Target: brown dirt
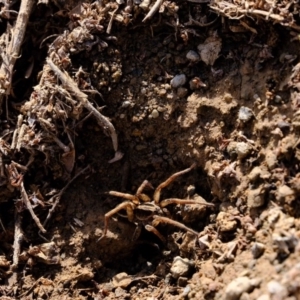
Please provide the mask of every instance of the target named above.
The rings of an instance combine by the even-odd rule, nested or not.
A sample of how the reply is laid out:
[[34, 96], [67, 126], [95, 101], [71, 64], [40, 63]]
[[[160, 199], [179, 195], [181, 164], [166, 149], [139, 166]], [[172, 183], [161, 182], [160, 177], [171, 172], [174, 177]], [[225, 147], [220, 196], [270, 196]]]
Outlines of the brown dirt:
[[[73, 75], [81, 66], [91, 81], [90, 85], [101, 92], [103, 99], [97, 95], [93, 98], [95, 105], [103, 106], [102, 113], [110, 118], [118, 133], [120, 150], [125, 154], [120, 161], [108, 164], [113, 155], [110, 137], [105, 136], [92, 116], [75, 129], [76, 170], [90, 164], [90, 173], [81, 176], [68, 188], [47, 227], [46, 240], [54, 242], [55, 254], [40, 250], [30, 253], [31, 247], [45, 243], [27, 210], [23, 214], [22, 227], [25, 237], [22, 248], [27, 257], [19, 263], [18, 284], [13, 292], [6, 287], [10, 275], [0, 258], [0, 296], [20, 299], [262, 299], [300, 299], [300, 274], [299, 259], [300, 243], [299, 200], [299, 155], [298, 90], [289, 83], [293, 68], [297, 63], [300, 43], [292, 38], [289, 29], [263, 21], [256, 25], [260, 32], [255, 35], [245, 29], [237, 33], [229, 30], [229, 26], [233, 21], [219, 19], [209, 27], [191, 27], [196, 33], [187, 32], [184, 40], [175, 27], [159, 21], [156, 17], [152, 27], [137, 20], [127, 26], [114, 22], [112, 32], [116, 39], [108, 42], [108, 47], [100, 53], [97, 47], [71, 55]], [[159, 225], [158, 229], [167, 239], [166, 245], [144, 229], [136, 241], [132, 240], [136, 227], [123, 216], [114, 216], [110, 221], [107, 236], [103, 237], [104, 215], [123, 200], [107, 194], [112, 190], [134, 194], [143, 180], [148, 179], [155, 188], [171, 174], [189, 167], [193, 162], [198, 166], [162, 191], [162, 199], [173, 197], [184, 199], [190, 196], [196, 198], [200, 196], [216, 206], [212, 208], [197, 205], [171, 206], [171, 217], [199, 232], [198, 237], [169, 225]], [[14, 225], [14, 208], [15, 192], [7, 193], [1, 201], [0, 217], [5, 229], [0, 231], [0, 257], [11, 263]], [[208, 38], [217, 35], [222, 41], [221, 51], [212, 67], [202, 61], [192, 62], [185, 57], [189, 50], [194, 50]], [[170, 269], [176, 256], [188, 259], [192, 266], [187, 274], [176, 277]], [[185, 74], [188, 81], [180, 88], [171, 88], [170, 80], [177, 74]], [[52, 169], [48, 182], [52, 187], [61, 188], [63, 179]], [[248, 107], [254, 115], [245, 122], [238, 117], [241, 107]], [[198, 76], [206, 85], [195, 90], [190, 88], [189, 81]], [[26, 186], [34, 185], [38, 175], [33, 167], [26, 179]], [[59, 33], [68, 26], [69, 18], [57, 15]], [[188, 7], [181, 2], [179, 15], [183, 24], [188, 18]], [[236, 278], [243, 278], [249, 286], [238, 292], [238, 285], [231, 284]], [[37, 75], [46, 54], [41, 53], [33, 74]], [[44, 221], [49, 207], [37, 209], [39, 217]], [[48, 15], [41, 8], [33, 17]], [[217, 17], [205, 8], [210, 21]], [[115, 277], [124, 271], [123, 281]], [[158, 117], [152, 118], [153, 110], [158, 110]], [[32, 79], [27, 83], [27, 87], [37, 83]], [[48, 19], [47, 24], [53, 26], [53, 20]], [[60, 11], [53, 5], [53, 13]], [[18, 101], [24, 100], [17, 93]], [[55, 256], [59, 263], [52, 263]]]

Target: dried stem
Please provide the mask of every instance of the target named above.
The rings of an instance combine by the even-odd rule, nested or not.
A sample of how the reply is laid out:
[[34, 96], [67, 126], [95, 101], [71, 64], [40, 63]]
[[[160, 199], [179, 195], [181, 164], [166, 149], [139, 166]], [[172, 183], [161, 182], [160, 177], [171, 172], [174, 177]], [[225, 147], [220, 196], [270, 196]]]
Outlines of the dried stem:
[[147, 21], [147, 20], [152, 18], [157, 11], [158, 11], [162, 4], [164, 0], [156, 0], [155, 4], [152, 7], [148, 13], [144, 18], [142, 21], [143, 22]]
[[13, 263], [10, 268], [10, 272], [11, 270], [13, 273], [9, 279], [9, 286], [12, 287], [17, 281], [17, 274], [16, 270], [19, 263], [19, 257], [21, 250], [21, 246], [23, 239], [23, 234], [21, 228], [21, 217], [16, 210], [15, 218], [15, 222], [14, 239], [13, 250], [14, 248], [13, 257]]
[[47, 62], [50, 67], [54, 73], [58, 76], [61, 81], [63, 85], [77, 100], [81, 102], [83, 106], [91, 112], [97, 118], [99, 125], [103, 128], [108, 130], [110, 134], [115, 152], [118, 150], [118, 141], [116, 132], [114, 127], [111, 122], [96, 109], [88, 100], [88, 96], [80, 90], [76, 84], [70, 76], [66, 73], [61, 71], [54, 63], [50, 58], [47, 58]]
[[[4, 89], [6, 95], [9, 95], [11, 91], [11, 85], [13, 70], [16, 61], [20, 54], [21, 45], [22, 45], [24, 38], [27, 25], [33, 5], [36, 2], [33, 0], [22, 0], [18, 16], [15, 25], [12, 29], [11, 34], [7, 32], [7, 36], [11, 35], [11, 39], [8, 46], [7, 45], [6, 53], [2, 53], [3, 62], [0, 68], [1, 88]], [[3, 93], [0, 99], [0, 104], [2, 103]]]
[[41, 232], [45, 233], [46, 231], [46, 230], [41, 223], [39, 219], [34, 212], [27, 194], [26, 190], [25, 190], [23, 181], [22, 181], [19, 187], [21, 194], [23, 200], [33, 219], [40, 230]]
[[278, 14], [273, 13], [273, 11], [274, 7], [273, 7], [268, 11], [266, 11], [258, 9], [249, 8], [247, 9], [239, 7], [236, 5], [228, 2], [222, 1], [220, 2], [214, 2], [214, 3], [210, 5], [210, 8], [217, 12], [219, 14], [224, 15], [230, 19], [240, 19], [246, 16], [256, 16], [260, 18], [265, 18], [263, 19], [267, 20], [271, 19], [274, 22], [278, 22], [284, 26], [290, 27], [294, 29], [295, 30], [300, 31], [300, 27], [296, 24], [289, 22], [286, 21], [284, 17]]
[[87, 170], [90, 166], [88, 165], [87, 167], [83, 169], [74, 176], [65, 186], [61, 191], [52, 197], [49, 201], [50, 203], [51, 201], [51, 200], [55, 199], [55, 201], [51, 209], [49, 209], [48, 214], [44, 222], [43, 221], [43, 226], [45, 227], [47, 223], [50, 219], [54, 212], [57, 206], [58, 205], [63, 194], [72, 182]]
[[18, 116], [17, 125], [14, 131], [11, 145], [11, 149], [15, 149], [17, 145], [19, 133], [20, 133], [20, 129], [22, 125], [23, 121], [23, 115], [21, 114], [19, 115]]
[[117, 6], [117, 7], [112, 13], [111, 18], [107, 27], [107, 31], [106, 29], [107, 34], [110, 34], [111, 32], [113, 21], [114, 18], [116, 13], [119, 8], [119, 6]]

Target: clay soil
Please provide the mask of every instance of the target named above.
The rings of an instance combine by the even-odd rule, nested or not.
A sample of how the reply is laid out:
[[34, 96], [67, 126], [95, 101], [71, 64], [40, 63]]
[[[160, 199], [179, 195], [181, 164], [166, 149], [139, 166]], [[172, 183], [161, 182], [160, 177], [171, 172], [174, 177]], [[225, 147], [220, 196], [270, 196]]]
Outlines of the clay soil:
[[[85, 109], [79, 118], [65, 119], [65, 127], [57, 123], [59, 137], [68, 145], [67, 130], [73, 139], [75, 157], [73, 169], [61, 163], [62, 150], [55, 148], [47, 158], [41, 150], [24, 175], [24, 185], [28, 193], [40, 199], [43, 205], [32, 202], [34, 211], [42, 223], [53, 204], [50, 191], [59, 191], [79, 172], [89, 165], [88, 170], [79, 175], [65, 190], [53, 214], [45, 226], [47, 233], [41, 233], [28, 210], [23, 206], [18, 188], [7, 185], [1, 190], [0, 211], [0, 299], [179, 299], [300, 299], [300, 233], [299, 194], [300, 190], [299, 119], [298, 63], [299, 59], [299, 41], [296, 30], [264, 19], [244, 18], [242, 22], [220, 16], [206, 4], [179, 1], [177, 15], [180, 21], [177, 25], [172, 14], [156, 13], [150, 21], [142, 22], [145, 13], [141, 12], [128, 24], [114, 20], [110, 34], [100, 33], [98, 43], [104, 42], [108, 45], [102, 48], [95, 44], [70, 54], [71, 63], [65, 70], [88, 95], [91, 102], [113, 125], [118, 135], [119, 151], [124, 157], [110, 164], [115, 152], [109, 135]], [[29, 116], [23, 105], [32, 97], [34, 86], [41, 85], [39, 81], [52, 41], [67, 30], [72, 31], [84, 18], [72, 12], [72, 3], [39, 3], [32, 11], [22, 49], [22, 56], [16, 63], [13, 84], [14, 93], [3, 106], [1, 127], [15, 130], [19, 113]], [[168, 206], [169, 217], [196, 231], [198, 235], [163, 222], [157, 226], [165, 241], [143, 228], [137, 235], [137, 220], [129, 221], [124, 210], [110, 218], [107, 233], [104, 237], [104, 215], [125, 200], [108, 194], [110, 190], [133, 194], [146, 178], [155, 188], [174, 173], [195, 166], [162, 190], [161, 199], [176, 198], [206, 202], [213, 205], [192, 204]], [[12, 268], [14, 249], [16, 220], [20, 221], [23, 237], [17, 266]], [[5, 165], [13, 161], [23, 164], [32, 152], [22, 149], [2, 158]], [[210, 60], [205, 62], [198, 48], [200, 44], [207, 48], [210, 40], [215, 41]], [[187, 25], [190, 15], [204, 22], [209, 26]], [[188, 267], [186, 272], [176, 269], [177, 259], [185, 262]], [[185, 81], [176, 86], [173, 79], [184, 74]], [[24, 75], [33, 60], [34, 64], [29, 77]], [[146, 187], [145, 194], [153, 196], [153, 188]], [[108, 26], [110, 13], [102, 23]], [[186, 56], [192, 50], [195, 60]], [[53, 40], [43, 40], [54, 34]]]

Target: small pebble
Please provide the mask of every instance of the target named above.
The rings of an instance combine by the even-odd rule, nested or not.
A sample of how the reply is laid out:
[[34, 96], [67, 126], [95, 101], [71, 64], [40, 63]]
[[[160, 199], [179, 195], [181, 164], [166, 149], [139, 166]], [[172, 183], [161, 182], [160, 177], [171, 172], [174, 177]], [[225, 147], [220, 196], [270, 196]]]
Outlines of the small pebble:
[[160, 89], [158, 92], [159, 97], [160, 96], [162, 96], [166, 95], [167, 92], [166, 89]]
[[123, 288], [126, 288], [132, 281], [131, 277], [126, 273], [124, 272], [117, 274], [113, 277], [112, 284], [113, 282], [114, 287], [119, 287], [121, 288], [120, 292], [122, 293]]
[[180, 75], [175, 75], [173, 79], [172, 79], [170, 83], [172, 87], [173, 88], [177, 88], [184, 85], [186, 83], [187, 79], [185, 74], [178, 74]]
[[189, 260], [186, 258], [181, 258], [180, 256], [176, 256], [178, 257], [175, 257], [170, 270], [173, 277], [177, 279], [177, 278], [186, 276], [189, 272], [194, 266], [194, 262]]
[[236, 152], [239, 159], [242, 159], [246, 157], [251, 152], [252, 148], [249, 144], [250, 143], [243, 142], [239, 142], [237, 143], [236, 144]]
[[153, 111], [151, 113], [152, 118], [154, 119], [159, 117], [159, 113], [157, 109], [153, 109]]
[[278, 95], [276, 95], [274, 99], [274, 102], [278, 104], [279, 103], [281, 103], [282, 99], [282, 97]]
[[289, 129], [291, 125], [290, 123], [283, 121], [279, 121], [277, 124], [278, 127], [283, 130]]
[[199, 55], [196, 51], [191, 50], [186, 54], [186, 58], [192, 62], [196, 62], [200, 60], [200, 56]]
[[224, 95], [224, 99], [227, 103], [231, 103], [233, 99], [232, 95], [229, 93], [225, 93]]
[[177, 89], [177, 96], [181, 98], [183, 98], [187, 96], [188, 92], [188, 90], [186, 88], [180, 87]]
[[255, 259], [259, 257], [264, 253], [265, 249], [266, 248], [264, 244], [255, 242], [251, 249], [252, 254]]
[[122, 108], [126, 108], [130, 106], [131, 102], [130, 104], [130, 101], [124, 101], [122, 104]]
[[230, 282], [226, 288], [225, 293], [225, 300], [238, 300], [243, 293], [251, 291], [251, 290], [253, 287], [251, 280], [248, 277], [244, 276], [243, 277], [239, 277]]
[[226, 232], [235, 230], [237, 226], [237, 222], [236, 220], [232, 218], [232, 215], [226, 212], [221, 211], [218, 215], [216, 221], [218, 229], [221, 232]]
[[239, 110], [238, 115], [239, 120], [241, 120], [243, 122], [247, 122], [254, 116], [253, 112], [250, 108], [242, 106]]
[[157, 111], [160, 112], [164, 112], [166, 110], [165, 107], [159, 106], [158, 108], [157, 106]]
[[276, 299], [280, 299], [284, 300], [288, 296], [288, 292], [286, 288], [281, 284], [278, 282], [274, 280], [271, 280], [267, 285], [268, 290], [271, 295], [276, 295]]

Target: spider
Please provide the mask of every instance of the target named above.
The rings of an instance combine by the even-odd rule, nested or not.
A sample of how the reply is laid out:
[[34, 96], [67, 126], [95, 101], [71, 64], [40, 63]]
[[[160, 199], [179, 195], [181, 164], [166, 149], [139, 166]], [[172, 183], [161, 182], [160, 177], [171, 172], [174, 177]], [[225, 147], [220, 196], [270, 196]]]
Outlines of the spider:
[[166, 187], [178, 177], [191, 171], [196, 165], [195, 163], [188, 168], [173, 174], [156, 188], [153, 195], [153, 199], [142, 192], [146, 186], [152, 187], [150, 183], [145, 179], [139, 187], [135, 195], [114, 191], [110, 191], [109, 194], [110, 195], [126, 199], [127, 200], [118, 205], [113, 209], [106, 213], [104, 219], [104, 233], [102, 237], [106, 236], [108, 228], [108, 222], [111, 217], [123, 210], [125, 210], [129, 221], [132, 222], [136, 221], [139, 229], [141, 224], [145, 227], [146, 230], [153, 233], [165, 244], [165, 239], [155, 227], [160, 223], [167, 223], [185, 230], [197, 235], [199, 233], [177, 221], [171, 219], [166, 216], [171, 214], [165, 208], [171, 204], [177, 204], [181, 205], [190, 204], [196, 204], [205, 205], [213, 207], [214, 205], [209, 203], [196, 201], [197, 200], [185, 199], [171, 198], [160, 201], [161, 190]]

